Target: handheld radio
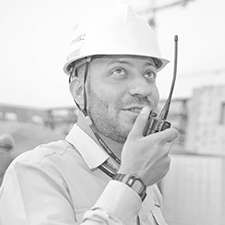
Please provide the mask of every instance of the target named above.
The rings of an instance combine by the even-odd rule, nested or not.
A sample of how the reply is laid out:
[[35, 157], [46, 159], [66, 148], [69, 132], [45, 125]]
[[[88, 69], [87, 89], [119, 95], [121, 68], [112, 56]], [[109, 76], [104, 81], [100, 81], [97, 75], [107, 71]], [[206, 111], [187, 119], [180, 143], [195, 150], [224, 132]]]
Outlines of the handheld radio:
[[145, 127], [143, 131], [143, 136], [149, 135], [157, 132], [162, 131], [170, 127], [171, 125], [171, 123], [167, 121], [166, 120], [166, 119], [168, 115], [174, 87], [176, 78], [177, 68], [177, 61], [178, 37], [176, 34], [174, 37], [175, 46], [174, 55], [174, 66], [173, 77], [169, 95], [163, 108], [160, 113], [159, 117], [157, 117], [157, 113], [153, 112], [155, 111], [150, 111]]

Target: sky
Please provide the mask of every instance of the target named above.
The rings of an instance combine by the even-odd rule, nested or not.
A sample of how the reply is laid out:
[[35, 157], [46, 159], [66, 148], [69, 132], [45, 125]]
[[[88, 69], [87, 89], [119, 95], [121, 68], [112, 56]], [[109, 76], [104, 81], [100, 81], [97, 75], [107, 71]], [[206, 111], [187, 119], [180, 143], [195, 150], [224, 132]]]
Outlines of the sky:
[[[84, 0], [0, 0], [0, 104], [18, 105], [28, 107], [48, 108], [55, 107], [73, 106], [74, 103], [69, 92], [68, 77], [64, 73], [62, 68], [67, 56], [67, 51], [70, 41], [72, 33], [78, 23], [87, 15], [94, 10], [96, 10], [104, 4], [126, 3], [134, 6], [135, 10], [146, 18], [143, 9], [147, 9], [154, 6], [161, 7], [181, 0]], [[179, 39], [178, 44], [178, 67], [177, 78], [173, 98], [191, 98], [194, 89], [204, 86], [217, 85], [225, 85], [225, 0], [191, 0], [184, 6], [179, 5], [156, 11], [155, 16], [155, 31], [163, 57], [168, 58], [171, 62], [168, 66], [159, 73], [157, 83], [161, 94], [161, 98], [166, 98], [169, 92], [173, 71], [174, 49], [174, 34], [178, 35]], [[148, 16], [152, 16], [151, 12]]]

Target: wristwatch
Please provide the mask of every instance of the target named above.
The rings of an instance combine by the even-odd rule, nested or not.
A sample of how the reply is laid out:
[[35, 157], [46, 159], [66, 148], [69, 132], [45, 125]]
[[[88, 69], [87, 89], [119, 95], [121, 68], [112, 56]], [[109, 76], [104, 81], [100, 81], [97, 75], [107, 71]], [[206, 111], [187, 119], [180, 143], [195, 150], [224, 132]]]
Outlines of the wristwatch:
[[113, 176], [113, 180], [116, 180], [121, 182], [127, 185], [135, 191], [140, 197], [143, 202], [147, 194], [146, 193], [146, 186], [139, 176], [135, 175], [123, 174], [121, 174], [118, 173]]

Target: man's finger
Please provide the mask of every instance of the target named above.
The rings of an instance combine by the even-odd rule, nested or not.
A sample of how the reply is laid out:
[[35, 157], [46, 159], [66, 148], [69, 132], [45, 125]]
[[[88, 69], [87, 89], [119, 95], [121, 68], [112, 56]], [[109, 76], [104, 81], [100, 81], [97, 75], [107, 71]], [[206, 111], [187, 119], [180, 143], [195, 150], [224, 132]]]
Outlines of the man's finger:
[[159, 136], [156, 138], [158, 138], [165, 141], [169, 142], [175, 140], [178, 136], [178, 132], [175, 128], [171, 127], [171, 128], [166, 129], [162, 131], [152, 134], [150, 134], [156, 136], [154, 137]]
[[144, 107], [143, 107], [135, 122], [131, 131], [129, 135], [130, 137], [137, 136], [142, 136], [143, 130], [145, 126], [148, 116], [150, 112], [150, 108], [146, 106]]

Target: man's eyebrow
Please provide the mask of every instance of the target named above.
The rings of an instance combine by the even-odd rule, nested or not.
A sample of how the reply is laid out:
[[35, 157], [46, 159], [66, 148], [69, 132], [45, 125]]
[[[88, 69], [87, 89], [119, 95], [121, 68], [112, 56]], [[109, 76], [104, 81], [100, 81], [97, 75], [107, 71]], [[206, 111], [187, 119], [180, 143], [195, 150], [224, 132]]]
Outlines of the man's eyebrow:
[[[111, 59], [108, 63], [108, 64], [112, 64], [117, 63], [128, 65], [134, 67], [135, 65], [135, 63], [125, 59], [121, 59], [115, 58], [116, 59]], [[151, 60], [147, 61], [144, 65], [145, 66], [154, 66], [156, 67], [155, 63], [153, 62], [155, 61], [149, 61]]]

